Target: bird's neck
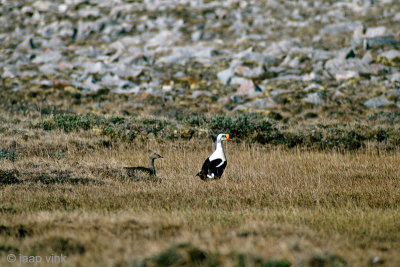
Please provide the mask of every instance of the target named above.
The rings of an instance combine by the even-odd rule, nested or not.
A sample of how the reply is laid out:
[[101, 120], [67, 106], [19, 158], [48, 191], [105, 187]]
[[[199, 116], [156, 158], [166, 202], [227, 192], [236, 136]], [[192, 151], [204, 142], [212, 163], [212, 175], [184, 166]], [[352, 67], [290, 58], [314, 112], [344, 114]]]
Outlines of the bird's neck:
[[149, 168], [153, 171], [154, 175], [155, 173], [154, 158], [150, 158], [149, 161]]
[[221, 151], [222, 153], [223, 154], [224, 154], [224, 150], [223, 148], [222, 141], [220, 140], [218, 140], [216, 144], [215, 151]]

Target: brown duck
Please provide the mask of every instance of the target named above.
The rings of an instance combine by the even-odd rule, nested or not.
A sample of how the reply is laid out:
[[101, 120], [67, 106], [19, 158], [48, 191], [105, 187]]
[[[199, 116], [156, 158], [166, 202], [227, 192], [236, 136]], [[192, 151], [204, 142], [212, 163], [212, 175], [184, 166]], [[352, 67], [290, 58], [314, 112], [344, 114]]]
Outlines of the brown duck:
[[156, 172], [154, 164], [154, 160], [159, 158], [163, 158], [162, 156], [154, 152], [152, 152], [149, 156], [149, 168], [140, 166], [136, 167], [124, 167], [124, 168], [127, 172], [128, 175], [133, 178], [139, 178], [145, 176], [149, 177], [154, 177], [156, 176]]

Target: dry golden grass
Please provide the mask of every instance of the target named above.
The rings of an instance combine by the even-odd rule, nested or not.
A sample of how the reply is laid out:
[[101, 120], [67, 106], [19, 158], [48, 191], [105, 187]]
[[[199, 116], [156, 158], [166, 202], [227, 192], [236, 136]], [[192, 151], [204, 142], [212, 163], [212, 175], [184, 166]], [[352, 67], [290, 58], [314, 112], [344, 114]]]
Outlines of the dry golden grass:
[[[129, 143], [113, 141], [109, 147], [103, 145], [104, 138], [88, 132], [66, 134], [62, 132], [38, 132], [34, 138], [16, 138], [18, 151], [21, 156], [14, 162], [4, 159], [0, 161], [1, 170], [18, 170], [18, 176], [24, 183], [0, 186], [0, 266], [7, 266], [6, 254], [27, 255], [67, 255], [67, 266], [97, 266], [134, 265], [144, 258], [155, 255], [174, 244], [189, 243], [207, 252], [220, 254], [241, 253], [258, 255], [266, 259], [284, 260], [296, 265], [307, 265], [307, 259], [316, 255], [337, 255], [347, 261], [350, 266], [367, 266], [375, 256], [379, 256], [384, 266], [400, 266], [400, 177], [400, 158], [398, 153], [376, 155], [374, 151], [351, 153], [319, 152], [281, 149], [230, 143], [226, 147], [228, 166], [221, 180], [205, 182], [194, 176], [215, 146], [211, 141], [198, 143], [194, 140], [184, 142], [152, 141]], [[146, 165], [149, 151], [156, 151], [165, 157], [155, 163], [161, 182], [131, 182], [124, 174], [122, 166]], [[3, 143], [10, 143], [15, 137], [4, 136]], [[228, 258], [220, 264], [228, 266], [233, 264]], [[65, 179], [55, 182], [60, 175]]]

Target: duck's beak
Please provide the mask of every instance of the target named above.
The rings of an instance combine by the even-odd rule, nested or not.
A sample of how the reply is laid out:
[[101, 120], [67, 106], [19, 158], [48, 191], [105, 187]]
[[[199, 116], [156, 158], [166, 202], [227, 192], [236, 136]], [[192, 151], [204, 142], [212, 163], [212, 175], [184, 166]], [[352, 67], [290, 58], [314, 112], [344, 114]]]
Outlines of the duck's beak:
[[226, 134], [226, 139], [227, 141], [231, 141], [232, 140], [229, 135], [230, 134]]
[[159, 155], [158, 154], [158, 158], [163, 158], [163, 156]]

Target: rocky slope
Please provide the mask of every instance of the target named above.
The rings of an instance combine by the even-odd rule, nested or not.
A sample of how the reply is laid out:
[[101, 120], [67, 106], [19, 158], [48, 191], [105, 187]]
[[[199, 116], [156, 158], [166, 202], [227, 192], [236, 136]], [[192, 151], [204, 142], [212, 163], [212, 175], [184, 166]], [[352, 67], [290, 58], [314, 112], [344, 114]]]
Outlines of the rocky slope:
[[[55, 1], [3, 1], [0, 5], [0, 72], [3, 90], [9, 95], [24, 92], [31, 96], [43, 95], [41, 101], [50, 99], [54, 96], [71, 99], [70, 106], [87, 103], [90, 109], [106, 112], [113, 110], [130, 114], [152, 107], [156, 109], [182, 108], [198, 112], [260, 112], [277, 114], [281, 117], [303, 119], [319, 117], [351, 119], [376, 108], [398, 109], [400, 104], [400, 6], [395, 0], [375, 1], [236, 1], [187, 1], [183, 0], [165, 1], [160, 0], [130, 1], [73, 0]], [[103, 95], [99, 98], [88, 100], [88, 95]]]

